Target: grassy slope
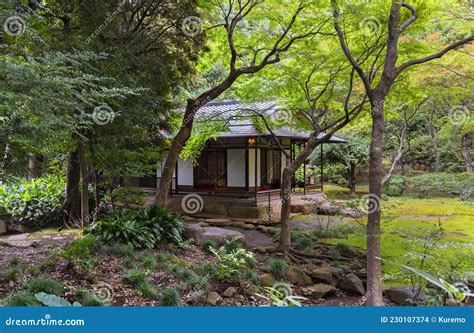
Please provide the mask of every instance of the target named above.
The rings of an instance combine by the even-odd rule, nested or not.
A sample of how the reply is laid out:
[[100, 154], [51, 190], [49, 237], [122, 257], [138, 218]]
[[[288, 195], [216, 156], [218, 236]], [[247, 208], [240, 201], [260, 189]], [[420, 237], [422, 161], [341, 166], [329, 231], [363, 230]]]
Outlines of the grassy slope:
[[[382, 256], [384, 260], [384, 272], [387, 278], [387, 284], [396, 284], [401, 282], [405, 277], [401, 268], [401, 264], [408, 264], [416, 267], [419, 262], [418, 254], [422, 252], [423, 245], [419, 242], [420, 237], [427, 236], [433, 227], [441, 223], [445, 235], [440, 242], [441, 248], [433, 248], [432, 254], [423, 267], [435, 274], [443, 275], [452, 263], [461, 263], [457, 270], [461, 272], [474, 272], [474, 202], [464, 202], [456, 198], [446, 198], [424, 199], [406, 197], [388, 198], [383, 205], [384, 218], [382, 224], [383, 233], [381, 237], [382, 247]], [[365, 249], [365, 234], [352, 234], [346, 239], [328, 239], [329, 243], [341, 243]], [[331, 185], [329, 197], [338, 198], [346, 195], [343, 190]], [[366, 217], [362, 222], [366, 223]]]

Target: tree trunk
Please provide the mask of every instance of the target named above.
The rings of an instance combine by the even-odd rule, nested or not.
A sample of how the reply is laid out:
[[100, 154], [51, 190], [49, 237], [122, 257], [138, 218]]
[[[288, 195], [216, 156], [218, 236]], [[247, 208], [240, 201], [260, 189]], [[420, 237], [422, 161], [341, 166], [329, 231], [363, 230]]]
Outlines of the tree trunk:
[[435, 128], [432, 123], [432, 121], [430, 121], [430, 130], [429, 128], [431, 138], [432, 146], [434, 152], [435, 158], [434, 171], [437, 172], [439, 171], [440, 167], [440, 155], [438, 147], [437, 134]]
[[384, 122], [384, 110], [383, 108], [384, 98], [375, 98], [372, 104], [372, 132], [370, 150], [369, 173], [369, 212], [367, 226], [367, 283], [366, 304], [372, 306], [379, 306], [383, 305], [383, 301], [381, 285], [382, 268], [381, 263], [380, 227], [381, 217], [381, 209], [382, 180], [384, 172], [383, 167], [384, 131], [385, 127]]
[[468, 142], [469, 140], [469, 133], [466, 133], [462, 135], [461, 140], [461, 152], [465, 163], [466, 171], [471, 173], [474, 172], [474, 163], [471, 157], [470, 149], [469, 148], [470, 146]]
[[89, 174], [87, 168], [87, 163], [85, 155], [84, 147], [82, 142], [78, 140], [78, 154], [80, 167], [81, 181], [81, 223], [81, 228], [87, 225], [89, 221], [89, 195], [88, 191], [89, 179]]
[[280, 226], [281, 230], [280, 235], [280, 249], [283, 253], [286, 260], [288, 255], [287, 255], [291, 245], [291, 233], [290, 222], [291, 200], [291, 189], [292, 175], [294, 174], [288, 165], [283, 169], [281, 188], [282, 197], [281, 218]]
[[63, 222], [65, 226], [75, 226], [79, 225], [80, 217], [80, 204], [79, 197], [80, 175], [80, 168], [78, 158], [78, 152], [79, 151], [75, 150], [70, 152], [69, 151], [67, 172], [66, 179], [66, 197], [64, 202], [62, 206], [62, 210], [66, 212], [67, 215]]
[[356, 195], [356, 190], [355, 171], [355, 165], [351, 163], [348, 172], [348, 186], [351, 195]]

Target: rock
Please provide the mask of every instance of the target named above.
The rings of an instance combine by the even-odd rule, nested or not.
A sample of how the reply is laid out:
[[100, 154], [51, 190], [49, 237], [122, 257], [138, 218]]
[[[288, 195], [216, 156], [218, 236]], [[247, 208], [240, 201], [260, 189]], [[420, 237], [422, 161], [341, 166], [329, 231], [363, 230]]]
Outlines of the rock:
[[327, 284], [320, 283], [314, 285], [310, 287], [302, 288], [302, 291], [304, 295], [313, 297], [319, 299], [336, 293], [336, 289], [334, 286]]
[[290, 266], [287, 271], [286, 276], [289, 282], [298, 286], [307, 286], [312, 284], [312, 281], [311, 277], [306, 274], [302, 269], [296, 266]]
[[329, 267], [320, 267], [318, 268], [310, 269], [309, 273], [312, 278], [318, 281], [324, 282], [330, 284], [337, 282], [337, 279], [334, 279], [332, 273], [329, 269]]
[[195, 218], [190, 216], [182, 216], [181, 219], [186, 222], [194, 222], [195, 220]]
[[255, 251], [262, 253], [273, 253], [277, 250], [277, 246], [271, 245], [267, 246], [263, 246], [257, 247], [256, 246]]
[[263, 286], [267, 286], [270, 287], [274, 285], [276, 281], [276, 278], [271, 274], [262, 274], [264, 275], [260, 275], [260, 281]]
[[244, 235], [240, 232], [233, 230], [226, 229], [215, 227], [207, 227], [202, 229], [205, 231], [201, 234], [201, 238], [200, 242], [203, 243], [208, 240], [215, 242], [219, 246], [224, 245], [226, 241], [234, 239], [240, 243], [245, 246], [245, 239]]
[[206, 303], [210, 305], [215, 306], [223, 300], [217, 292], [209, 292], [206, 299]]
[[221, 218], [211, 218], [203, 220], [205, 222], [212, 225], [231, 225], [232, 223], [233, 222], [229, 219]]
[[202, 242], [202, 234], [204, 233], [204, 229], [198, 224], [196, 223], [192, 223], [194, 224], [185, 224], [183, 233], [183, 237], [187, 239], [192, 239], [196, 240], [196, 243], [201, 244]]
[[30, 234], [28, 233], [21, 233], [23, 234], [12, 235], [7, 238], [8, 241], [11, 242], [18, 241], [22, 241], [27, 240]]
[[251, 285], [245, 289], [245, 294], [250, 295], [248, 296], [253, 296], [257, 293], [259, 292], [259, 288], [255, 285]]
[[262, 231], [260, 232], [266, 233], [268, 234], [272, 232], [273, 228], [271, 227], [265, 226], [261, 226], [261, 225], [257, 227], [257, 230]]
[[358, 294], [361, 295], [365, 295], [365, 289], [362, 281], [355, 274], [351, 273], [344, 275], [339, 282], [339, 287], [345, 291]]
[[237, 228], [244, 229], [244, 226], [247, 224], [243, 222], [234, 222], [233, 221], [232, 226]]
[[205, 305], [206, 303], [206, 292], [202, 290], [198, 290], [198, 291], [193, 292], [188, 296], [187, 300], [189, 304], [197, 306], [200, 305]]
[[7, 231], [7, 224], [6, 220], [4, 220], [0, 218], [0, 235], [5, 234]]
[[[388, 298], [394, 303], [398, 305], [412, 305], [422, 303], [426, 301], [427, 299], [426, 295], [417, 288], [414, 288], [410, 286], [401, 286], [392, 288], [387, 291]], [[417, 293], [419, 295], [416, 297]]]
[[367, 215], [367, 213], [366, 213], [360, 209], [356, 208], [347, 208], [339, 210], [339, 214], [353, 218], [360, 218]]
[[23, 233], [27, 233], [29, 231], [27, 227], [21, 224], [7, 224], [7, 227], [8, 231], [13, 232]]
[[232, 297], [236, 294], [237, 290], [237, 289], [233, 287], [230, 287], [226, 289], [223, 294], [224, 297], [228, 298]]
[[202, 227], [207, 227], [210, 225], [208, 223], [204, 222], [199, 222], [198, 224]]
[[243, 229], [246, 230], [254, 230], [255, 228], [256, 227], [252, 224], [244, 224]]

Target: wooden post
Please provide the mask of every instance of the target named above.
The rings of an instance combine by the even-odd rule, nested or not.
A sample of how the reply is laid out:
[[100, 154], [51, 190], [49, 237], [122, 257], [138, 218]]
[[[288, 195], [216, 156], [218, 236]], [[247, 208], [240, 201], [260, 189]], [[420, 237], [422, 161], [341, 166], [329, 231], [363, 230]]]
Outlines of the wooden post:
[[324, 165], [323, 156], [323, 144], [321, 144], [320, 147], [320, 152], [321, 168], [320, 166], [321, 172], [321, 192], [325, 191], [324, 190], [323, 179], [323, 170]]
[[258, 137], [256, 137], [255, 142], [255, 146], [254, 144], [255, 150], [255, 205], [257, 208], [258, 204], [258, 184], [257, 180], [258, 172]]

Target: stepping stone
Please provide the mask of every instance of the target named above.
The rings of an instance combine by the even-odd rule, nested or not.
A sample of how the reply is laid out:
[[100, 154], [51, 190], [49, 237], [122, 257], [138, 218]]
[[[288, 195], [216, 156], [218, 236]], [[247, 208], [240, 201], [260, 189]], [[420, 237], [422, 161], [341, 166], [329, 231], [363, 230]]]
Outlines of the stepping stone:
[[209, 240], [213, 241], [219, 246], [224, 245], [226, 241], [229, 241], [234, 239], [243, 245], [245, 245], [245, 238], [242, 233], [238, 231], [221, 228], [215, 227], [206, 227], [201, 235], [201, 244]]
[[30, 234], [28, 233], [24, 233], [22, 234], [12, 235], [7, 238], [8, 241], [20, 241], [28, 239], [28, 238]]

